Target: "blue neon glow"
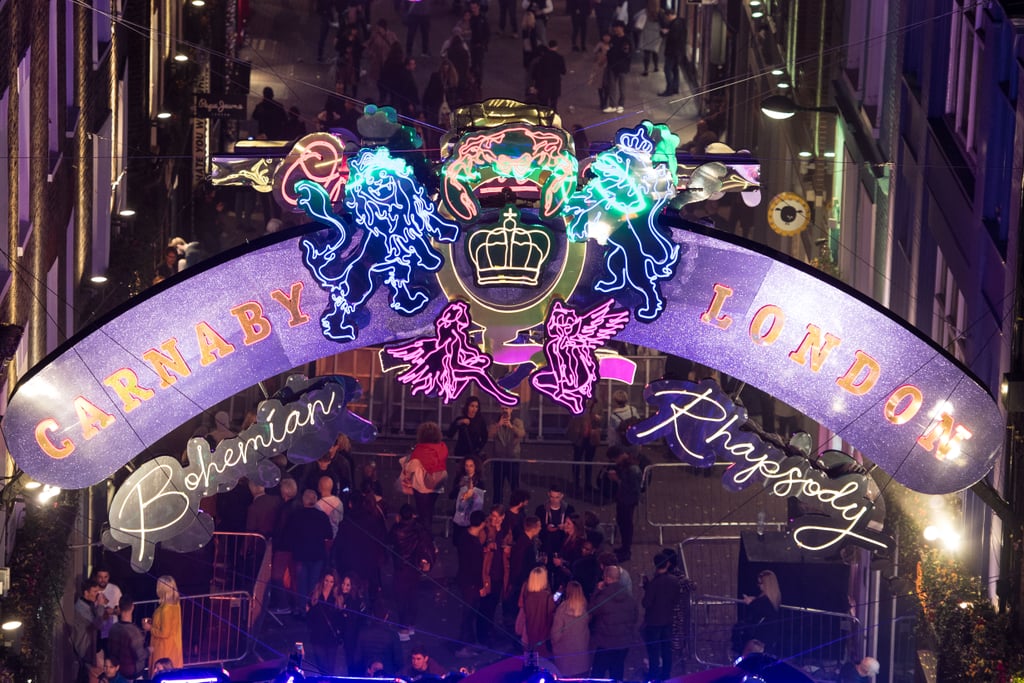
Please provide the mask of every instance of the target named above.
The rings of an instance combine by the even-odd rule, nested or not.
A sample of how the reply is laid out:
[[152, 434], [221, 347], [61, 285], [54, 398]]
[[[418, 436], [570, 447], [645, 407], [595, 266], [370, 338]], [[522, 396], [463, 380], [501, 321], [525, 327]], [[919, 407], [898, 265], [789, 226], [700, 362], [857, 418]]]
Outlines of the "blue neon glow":
[[604, 256], [607, 275], [594, 284], [595, 291], [613, 293], [628, 288], [641, 295], [644, 302], [633, 311], [637, 319], [647, 322], [657, 319], [666, 304], [660, 290], [660, 281], [671, 278], [679, 258], [679, 247], [662, 234], [658, 221], [661, 211], [676, 192], [675, 175], [670, 163], [660, 161], [672, 158], [679, 139], [662, 126], [645, 121], [633, 129], [622, 129], [617, 132], [615, 146], [597, 156], [589, 169], [594, 177], [587, 185], [572, 195], [566, 204], [567, 234], [572, 241], [595, 240], [606, 247]]
[[[346, 189], [347, 221], [331, 213], [328, 199], [312, 196], [324, 191], [315, 184], [302, 185], [302, 191], [310, 194], [300, 204], [312, 218], [329, 226], [328, 234], [306, 237], [301, 240], [304, 264], [323, 289], [330, 292], [331, 304], [321, 317], [324, 336], [336, 341], [350, 341], [356, 338], [358, 329], [352, 318], [382, 283], [391, 289], [390, 308], [403, 315], [414, 315], [426, 306], [430, 298], [429, 289], [413, 284], [418, 272], [437, 272], [445, 260], [430, 244], [431, 237], [441, 242], [455, 242], [459, 235], [459, 225], [443, 219], [406, 162], [392, 157], [385, 147], [361, 149], [350, 163], [351, 174]], [[345, 228], [347, 224], [361, 229], [361, 238], [356, 246], [351, 245], [353, 237]]]

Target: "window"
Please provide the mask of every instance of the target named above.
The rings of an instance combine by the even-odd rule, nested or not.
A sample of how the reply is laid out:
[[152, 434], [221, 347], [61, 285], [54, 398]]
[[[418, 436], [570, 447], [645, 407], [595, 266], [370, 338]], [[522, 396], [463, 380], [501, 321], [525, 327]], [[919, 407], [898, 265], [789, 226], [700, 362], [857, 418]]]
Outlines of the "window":
[[956, 283], [952, 271], [947, 267], [941, 250], [936, 251], [935, 290], [935, 304], [933, 317], [932, 336], [946, 351], [962, 362], [965, 362], [965, 349], [966, 335], [964, 319], [965, 313], [965, 299]]
[[975, 13], [964, 9], [962, 3], [958, 1], [954, 9], [951, 22], [949, 59], [947, 73], [946, 114], [951, 117], [954, 129], [968, 151], [974, 151], [974, 119], [976, 99], [976, 91], [972, 86], [976, 81], [981, 45], [976, 34]]

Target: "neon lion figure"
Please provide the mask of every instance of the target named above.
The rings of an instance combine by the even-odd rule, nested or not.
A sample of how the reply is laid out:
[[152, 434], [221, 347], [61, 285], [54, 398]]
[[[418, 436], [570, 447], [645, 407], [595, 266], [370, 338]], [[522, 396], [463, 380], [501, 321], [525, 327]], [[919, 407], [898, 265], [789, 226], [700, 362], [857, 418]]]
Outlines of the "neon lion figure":
[[592, 239], [605, 246], [605, 267], [608, 274], [594, 284], [595, 291], [613, 293], [628, 287], [641, 295], [644, 302], [633, 312], [637, 319], [646, 322], [654, 321], [665, 307], [659, 281], [672, 277], [680, 249], [661, 233], [657, 225], [658, 217], [665, 205], [675, 194], [675, 149], [679, 139], [665, 127], [644, 121], [636, 129], [622, 129], [617, 132], [615, 146], [597, 156], [590, 169], [595, 178], [569, 198], [566, 208], [568, 238], [577, 242]]
[[[402, 159], [392, 158], [387, 148], [363, 148], [350, 163], [351, 174], [346, 188], [345, 205], [349, 215], [349, 222], [362, 229], [362, 237], [357, 247], [350, 249], [351, 236], [324, 215], [329, 213], [322, 198], [299, 202], [312, 216], [335, 228], [327, 232], [327, 239], [309, 236], [301, 241], [305, 265], [324, 289], [330, 292], [331, 305], [321, 317], [324, 336], [337, 341], [352, 341], [358, 332], [351, 316], [369, 299], [381, 281], [391, 289], [390, 308], [404, 315], [414, 315], [425, 307], [430, 297], [427, 288], [411, 285], [416, 271], [437, 272], [445, 261], [430, 243], [430, 236], [442, 242], [455, 242], [459, 234], [459, 226], [442, 218], [413, 174], [412, 168]], [[315, 184], [302, 184], [302, 192], [317, 192]], [[308, 211], [310, 206], [318, 207], [320, 212]]]

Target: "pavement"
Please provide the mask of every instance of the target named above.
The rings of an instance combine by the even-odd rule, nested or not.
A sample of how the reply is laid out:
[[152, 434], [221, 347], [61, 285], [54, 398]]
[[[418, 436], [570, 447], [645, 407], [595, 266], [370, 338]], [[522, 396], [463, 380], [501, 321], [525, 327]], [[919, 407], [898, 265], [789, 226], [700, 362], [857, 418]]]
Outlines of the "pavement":
[[[238, 56], [252, 63], [249, 111], [256, 105], [265, 86], [273, 87], [277, 99], [287, 107], [297, 105], [309, 131], [316, 130], [315, 117], [334, 88], [333, 66], [315, 62], [319, 22], [313, 11], [314, 0], [264, 0], [252, 3], [246, 41]], [[568, 65], [558, 109], [566, 130], [577, 124], [585, 127], [591, 142], [610, 140], [617, 128], [634, 125], [644, 119], [668, 124], [683, 142], [693, 137], [699, 112], [683, 81], [683, 93], [666, 99], [656, 94], [665, 88], [661, 70], [643, 78], [639, 54], [627, 82], [625, 111], [621, 114], [604, 114], [599, 108], [596, 87], [588, 83], [593, 54], [570, 51], [570, 22], [563, 0], [557, 1], [548, 26], [548, 38], [557, 40]], [[660, 548], [659, 540], [673, 546], [686, 537], [706, 533], [717, 521], [735, 517], [737, 509], [748, 522], [755, 513], [746, 496], [722, 497], [720, 479], [685, 474], [678, 469], [650, 490], [646, 510], [640, 511], [632, 559], [623, 564], [633, 574], [638, 600], [642, 597], [639, 586], [642, 573], [651, 573], [651, 559]], [[517, 653], [510, 626], [499, 624], [487, 646], [476, 647], [474, 657], [456, 657], [461, 606], [451, 581], [455, 571], [455, 555], [450, 540], [443, 537], [441, 525], [436, 525], [440, 558], [421, 587], [420, 622], [414, 636], [402, 645], [406, 659], [413, 644], [423, 644], [444, 667], [474, 669]], [[295, 642], [309, 642], [305, 622], [290, 615], [267, 616], [261, 621], [251, 657], [231, 668], [261, 681], [261, 674], [276, 673], [283, 657], [292, 652]], [[526, 83], [519, 39], [497, 34], [496, 6], [491, 11], [492, 40], [485, 61], [482, 91], [484, 98], [507, 97], [522, 99]], [[417, 56], [416, 80], [421, 91], [441, 61], [437, 53], [457, 20], [444, 0], [423, 0], [432, 3], [430, 47], [433, 57]], [[531, 506], [541, 503], [552, 479], [571, 485], [569, 466], [524, 466], [523, 483], [534, 492]], [[390, 2], [373, 2], [373, 20], [384, 16], [404, 46], [405, 28]], [[614, 505], [589, 496], [576, 496], [577, 509], [594, 509], [607, 525], [614, 519]], [[627, 661], [627, 680], [643, 678], [644, 647], [638, 641]], [[678, 522], [709, 525], [665, 528], [663, 538], [649, 522], [649, 510]], [[565, 457], [566, 445], [562, 442], [536, 455], [541, 461]], [[361, 98], [375, 93], [376, 87], [365, 79], [358, 92]], [[596, 25], [590, 19], [588, 44], [592, 47], [596, 39]], [[656, 462], [670, 462], [663, 454], [651, 452]], [[682, 673], [684, 664], [677, 663], [674, 673]], [[333, 30], [327, 44], [333, 44]]]
[[[316, 63], [316, 46], [320, 22], [313, 12], [314, 0], [264, 0], [252, 3], [245, 47], [240, 52], [241, 58], [252, 62], [249, 111], [259, 102], [265, 85], [274, 88], [276, 98], [287, 107], [298, 106], [309, 131], [316, 131], [315, 118], [334, 89], [334, 66]], [[564, 127], [570, 131], [575, 123], [584, 126], [591, 141], [610, 141], [618, 128], [637, 124], [644, 119], [668, 124], [684, 143], [694, 136], [699, 107], [682, 78], [681, 95], [662, 98], [656, 94], [664, 90], [665, 78], [660, 70], [643, 78], [641, 57], [637, 53], [627, 82], [624, 114], [604, 114], [599, 108], [596, 86], [589, 84], [594, 55], [570, 51], [570, 20], [563, 0], [557, 0], [548, 25], [548, 38], [557, 40], [567, 66], [558, 108]], [[497, 32], [497, 0], [492, 0], [491, 19], [492, 38], [485, 60], [482, 87], [483, 98], [504, 97], [522, 99], [526, 88], [526, 76], [522, 64], [521, 40]], [[447, 0], [423, 0], [431, 4], [430, 57], [420, 56], [418, 36], [414, 46], [416, 80], [421, 92], [440, 63], [439, 50], [457, 21]], [[404, 46], [406, 28], [388, 0], [373, 0], [371, 19], [385, 18]], [[365, 76], [357, 92], [358, 98], [372, 101], [377, 89]], [[588, 47], [592, 48], [598, 37], [593, 17], [588, 25]], [[331, 53], [335, 31], [331, 31], [325, 53]]]

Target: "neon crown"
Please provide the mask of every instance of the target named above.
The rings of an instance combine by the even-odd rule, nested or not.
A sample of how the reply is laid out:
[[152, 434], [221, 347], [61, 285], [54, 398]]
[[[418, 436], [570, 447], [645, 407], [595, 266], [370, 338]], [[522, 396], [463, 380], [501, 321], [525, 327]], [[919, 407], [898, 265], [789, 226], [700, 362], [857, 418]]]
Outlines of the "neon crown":
[[520, 211], [509, 205], [502, 214], [503, 224], [492, 228], [475, 230], [468, 238], [467, 247], [476, 273], [478, 285], [512, 285], [537, 286], [541, 269], [551, 252], [551, 237], [541, 228], [524, 228], [520, 223]]

